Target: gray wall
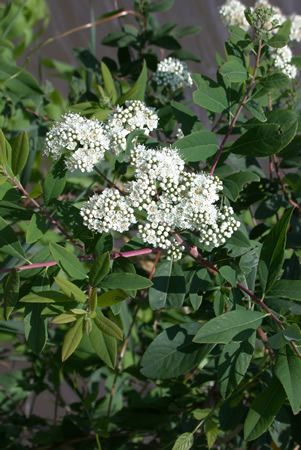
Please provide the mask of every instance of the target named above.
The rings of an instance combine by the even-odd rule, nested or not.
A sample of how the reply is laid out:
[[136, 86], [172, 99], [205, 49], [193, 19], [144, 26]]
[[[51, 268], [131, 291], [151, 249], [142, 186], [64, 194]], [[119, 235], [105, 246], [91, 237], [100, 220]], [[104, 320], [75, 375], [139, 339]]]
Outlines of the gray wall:
[[[175, 5], [170, 11], [159, 16], [162, 22], [173, 21], [182, 25], [199, 25], [203, 28], [200, 34], [183, 40], [183, 46], [198, 54], [202, 61], [201, 70], [209, 74], [214, 72], [215, 53], [223, 50], [223, 41], [227, 34], [225, 29], [221, 23], [218, 12], [219, 6], [225, 2], [222, 0], [175, 0]], [[73, 27], [86, 23], [90, 21], [90, 3], [94, 6], [96, 17], [114, 9], [118, 0], [48, 0], [51, 13], [51, 18], [47, 32], [47, 36], [52, 36], [63, 32]], [[42, 57], [52, 57], [67, 62], [73, 62], [72, 48], [88, 46], [89, 30], [84, 30], [51, 44], [43, 49]], [[289, 14], [295, 12], [301, 14], [301, 0], [274, 0], [273, 4], [281, 7], [284, 13]], [[108, 31], [119, 28], [117, 21], [97, 27], [97, 40], [98, 44]], [[112, 49], [98, 45], [98, 53], [99, 57], [109, 55]], [[132, 0], [119, 0], [120, 6], [130, 9], [132, 4]], [[251, 6], [254, 2], [250, 0], [243, 0], [246, 5]], [[124, 17], [123, 22], [127, 23], [133, 19]], [[32, 69], [35, 65], [35, 61], [32, 61]]]

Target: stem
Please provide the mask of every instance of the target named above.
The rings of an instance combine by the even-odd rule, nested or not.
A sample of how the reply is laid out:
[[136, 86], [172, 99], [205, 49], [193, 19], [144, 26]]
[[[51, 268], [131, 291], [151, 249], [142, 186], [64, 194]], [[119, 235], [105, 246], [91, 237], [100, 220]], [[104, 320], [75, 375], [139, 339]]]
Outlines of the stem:
[[275, 170], [275, 173], [279, 182], [282, 191], [285, 198], [292, 207], [298, 209], [299, 212], [301, 212], [301, 206], [291, 198], [286, 185], [284, 181], [283, 180], [283, 176], [280, 171], [279, 166], [278, 160], [276, 155], [272, 155], [272, 158], [271, 163], [272, 163]]
[[[46, 268], [58, 265], [57, 261], [47, 261], [49, 262], [33, 263], [26, 265], [22, 265], [10, 268], [6, 268], [0, 269], [0, 273], [7, 273], [11, 272], [15, 270], [22, 271], [30, 270], [40, 268]], [[110, 255], [112, 259], [117, 259], [122, 257], [127, 258], [149, 254], [155, 252], [155, 250], [148, 248], [144, 248], [146, 249], [142, 249], [124, 252], [114, 252]], [[92, 261], [95, 259], [90, 255], [86, 255], [84, 256], [80, 256], [78, 260], [85, 261]]]
[[124, 191], [120, 188], [113, 182], [109, 179], [95, 166], [94, 167], [95, 172], [99, 175], [107, 182], [109, 186], [116, 189], [123, 195], [124, 195]]
[[222, 140], [216, 155], [211, 169], [209, 174], [213, 175], [218, 164], [224, 149], [225, 145], [230, 137], [240, 115], [244, 107], [248, 101], [250, 96], [252, 93], [256, 83], [256, 77], [260, 62], [261, 55], [263, 47], [262, 41], [260, 39], [258, 46], [258, 50], [252, 80], [234, 116], [231, 121], [229, 126], [227, 132]]
[[[218, 275], [219, 271], [214, 265], [202, 257], [197, 248], [188, 244], [178, 235], [175, 236], [179, 243], [185, 247], [185, 249], [190, 256], [202, 266], [206, 268], [208, 271], [214, 275]], [[272, 320], [281, 330], [285, 329], [283, 323], [275, 313], [267, 306], [263, 300], [259, 298], [250, 290], [242, 284], [238, 282], [236, 286], [239, 289], [250, 297], [252, 301], [256, 304], [269, 315]], [[290, 342], [290, 346], [298, 358], [301, 359], [301, 354], [295, 342]]]

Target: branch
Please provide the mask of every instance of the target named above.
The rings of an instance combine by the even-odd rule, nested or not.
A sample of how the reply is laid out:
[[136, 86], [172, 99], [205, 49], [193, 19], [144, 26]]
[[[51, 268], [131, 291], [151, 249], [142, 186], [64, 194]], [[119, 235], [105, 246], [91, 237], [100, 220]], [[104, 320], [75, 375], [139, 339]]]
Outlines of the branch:
[[[259, 298], [250, 290], [242, 284], [238, 282], [236, 287], [249, 296], [254, 303], [259, 306], [262, 310], [266, 312], [272, 320], [281, 330], [285, 329], [283, 323], [270, 307], [269, 308], [263, 300]], [[179, 243], [184, 246], [187, 253], [197, 262], [202, 266], [206, 268], [211, 274], [216, 275], [219, 273], [219, 270], [211, 263], [202, 257], [197, 248], [188, 244], [178, 235], [176, 235], [176, 238]], [[301, 359], [301, 354], [295, 342], [290, 342], [290, 346], [298, 358]]]
[[261, 55], [263, 47], [262, 41], [260, 39], [258, 46], [258, 50], [252, 80], [234, 116], [231, 121], [227, 131], [220, 145], [216, 155], [211, 169], [209, 174], [213, 175], [220, 159], [223, 152], [225, 146], [229, 138], [230, 137], [244, 106], [248, 103], [249, 98], [252, 93], [256, 83], [256, 77], [260, 62]]

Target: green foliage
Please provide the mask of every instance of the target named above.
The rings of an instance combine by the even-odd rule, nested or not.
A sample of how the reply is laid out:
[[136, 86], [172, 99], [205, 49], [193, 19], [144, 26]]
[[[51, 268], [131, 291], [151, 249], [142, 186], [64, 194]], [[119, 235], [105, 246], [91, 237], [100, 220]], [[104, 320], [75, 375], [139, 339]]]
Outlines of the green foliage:
[[[287, 20], [271, 34], [256, 28], [247, 32], [238, 27], [230, 27], [224, 54], [216, 56], [216, 76], [211, 79], [201, 73], [194, 73], [192, 90], [155, 84], [153, 77], [162, 54], [186, 61], [199, 61], [199, 57], [182, 47], [181, 39], [200, 31], [197, 25], [180, 26], [164, 21], [164, 13], [173, 6], [174, 1], [133, 0], [126, 8], [97, 17], [99, 5], [91, 7], [91, 22], [104, 20], [112, 31], [102, 39], [109, 56], [99, 59], [96, 25], [85, 48], [75, 49], [76, 62], [72, 65], [53, 59], [41, 60], [42, 81], [38, 80], [29, 72], [28, 60], [37, 58], [36, 50], [49, 44], [42, 33], [49, 16], [45, 0], [16, 0], [0, 4], [1, 53], [0, 84], [0, 311], [1, 370], [0, 379], [0, 432], [2, 449], [49, 448], [122, 450], [163, 448], [176, 450], [203, 449], [291, 449], [300, 446], [301, 378], [301, 271], [300, 256], [301, 152], [299, 85], [274, 66], [272, 52], [289, 44], [291, 22]], [[170, 261], [164, 249], [148, 247], [134, 225], [126, 232], [95, 233], [85, 228], [79, 208], [92, 195], [114, 185], [124, 197], [124, 184], [133, 180], [133, 168], [128, 159], [137, 142], [151, 148], [168, 146], [178, 149], [189, 173], [209, 173], [221, 179], [220, 208], [231, 206], [241, 227], [215, 249], [192, 228], [175, 230], [174, 241], [183, 243], [183, 258]], [[140, 100], [157, 111], [160, 126], [148, 136], [139, 130], [128, 135], [125, 152], [107, 152], [102, 162], [90, 173], [67, 171], [63, 156], [52, 164], [43, 154], [46, 130], [65, 112], [72, 111], [105, 123], [110, 113], [130, 100]], [[50, 74], [63, 80], [69, 94], [61, 94], [48, 80]], [[47, 398], [47, 415], [40, 408], [40, 398]], [[294, 55], [292, 62], [300, 68], [300, 56]], [[139, 220], [145, 221], [144, 212], [139, 209]], [[210, 217], [214, 211], [201, 204]], [[22, 56], [23, 66], [16, 62]]]

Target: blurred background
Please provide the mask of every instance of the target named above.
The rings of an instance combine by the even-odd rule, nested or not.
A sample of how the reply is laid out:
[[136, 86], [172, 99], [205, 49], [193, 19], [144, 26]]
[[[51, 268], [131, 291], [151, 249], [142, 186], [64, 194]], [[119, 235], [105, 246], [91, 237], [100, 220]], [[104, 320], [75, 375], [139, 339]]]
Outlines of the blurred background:
[[[201, 60], [201, 70], [211, 76], [215, 71], [215, 53], [223, 51], [222, 43], [228, 34], [219, 17], [219, 9], [225, 0], [175, 0], [174, 7], [169, 11], [158, 15], [159, 20], [179, 23], [183, 26], [188, 25], [199, 25], [202, 29], [199, 34], [183, 39], [183, 47], [197, 54]], [[48, 37], [59, 34], [71, 28], [90, 22], [91, 7], [93, 9], [96, 18], [105, 13], [118, 8], [132, 8], [132, 0], [48, 0], [51, 15], [46, 35]], [[89, 30], [82, 30], [45, 47], [41, 56], [53, 58], [72, 64], [75, 60], [72, 49], [76, 47], [86, 47], [89, 39]], [[109, 32], [119, 28], [116, 21], [97, 27], [97, 52], [99, 57], [108, 56], [114, 49], [100, 45], [103, 37]], [[272, 0], [272, 4], [280, 7], [286, 15], [294, 13], [301, 14], [301, 0]], [[36, 61], [31, 61], [31, 69], [37, 74]], [[254, 0], [243, 0], [245, 5], [250, 6], [254, 5]], [[127, 17], [122, 19], [123, 23], [130, 23], [133, 19]], [[198, 69], [195, 64], [189, 64], [192, 70]]]

